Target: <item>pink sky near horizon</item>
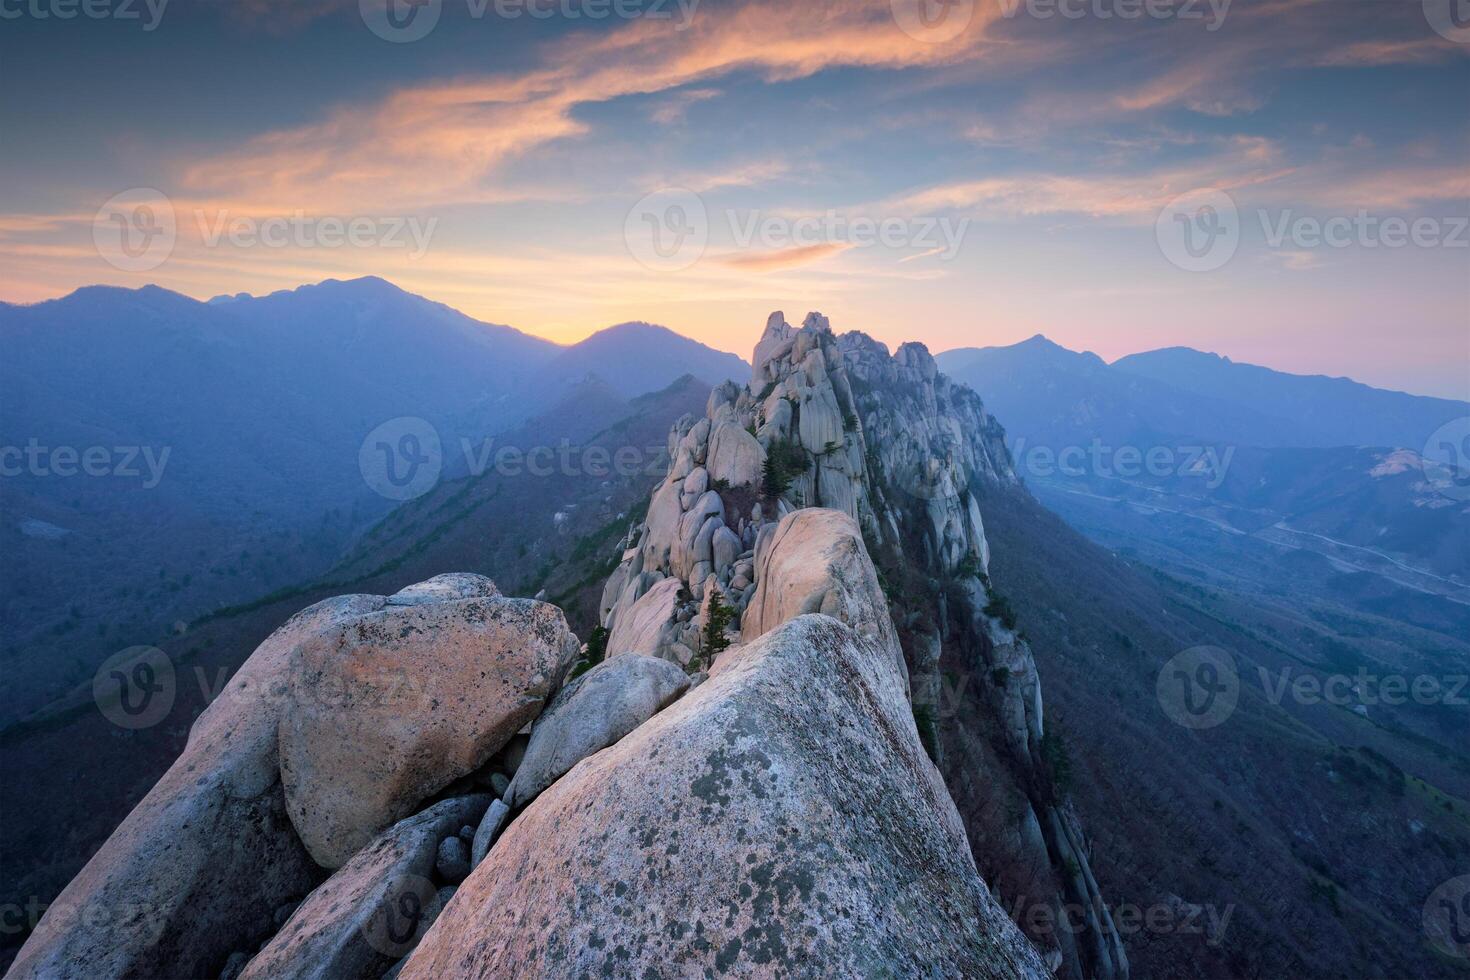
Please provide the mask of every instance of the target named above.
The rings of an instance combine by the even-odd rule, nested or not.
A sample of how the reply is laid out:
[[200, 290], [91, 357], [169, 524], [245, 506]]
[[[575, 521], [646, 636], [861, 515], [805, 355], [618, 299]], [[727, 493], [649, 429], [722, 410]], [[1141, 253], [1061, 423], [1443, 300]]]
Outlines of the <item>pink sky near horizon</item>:
[[[0, 108], [13, 148], [0, 170], [0, 299], [34, 303], [88, 284], [160, 285], [200, 299], [373, 274], [474, 316], [566, 344], [624, 320], [648, 320], [746, 358], [768, 312], [822, 310], [839, 330], [860, 329], [890, 344], [917, 339], [935, 350], [1014, 343], [1036, 334], [1107, 358], [1183, 345], [1295, 373], [1342, 375], [1380, 387], [1470, 400], [1470, 247], [1271, 242], [1278, 222], [1347, 220], [1355, 214], [1448, 226], [1470, 218], [1470, 104], [1470, 47], [1435, 33], [1415, 5], [1335, 4], [1327, 0], [1237, 1], [1219, 24], [1040, 18], [981, 3], [958, 33], [919, 39], [903, 30], [887, 0], [792, 5], [765, 0], [700, 5], [690, 23], [450, 22], [417, 44], [388, 44], [370, 35], [352, 3], [329, 0], [310, 9], [257, 0], [234, 16], [189, 7], [146, 35], [103, 24], [13, 23], [0, 40], [0, 59], [32, 82], [33, 102]], [[264, 247], [209, 241], [219, 220], [277, 218], [300, 211], [314, 218], [407, 218], [434, 225], [421, 256], [386, 247]], [[106, 262], [94, 242], [94, 218], [115, 193], [158, 187], [177, 215], [178, 242], [158, 268], [126, 273]], [[1226, 191], [1239, 209], [1239, 247], [1227, 263], [1204, 273], [1184, 270], [1167, 255], [1155, 223], [1183, 191]], [[696, 198], [709, 242], [692, 264], [650, 268], [636, 238], [645, 195], [676, 187]], [[898, 242], [862, 243], [851, 228], [856, 217], [899, 221], [909, 234]], [[843, 224], [812, 239], [792, 239], [792, 227], [834, 213]], [[951, 250], [918, 232], [934, 220], [957, 232]], [[768, 221], [787, 235], [741, 239], [746, 220]], [[198, 72], [194, 61], [246, 71]]]

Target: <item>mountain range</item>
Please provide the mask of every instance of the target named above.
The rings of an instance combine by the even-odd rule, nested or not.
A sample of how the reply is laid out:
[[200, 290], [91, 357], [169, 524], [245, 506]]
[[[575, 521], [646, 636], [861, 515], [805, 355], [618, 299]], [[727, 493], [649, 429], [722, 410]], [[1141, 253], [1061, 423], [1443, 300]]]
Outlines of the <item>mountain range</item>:
[[[1258, 677], [1461, 673], [1470, 660], [1462, 605], [1324, 555], [1243, 534], [1247, 514], [1285, 506], [1251, 447], [1240, 447], [1214, 504], [1215, 523], [1168, 511], [1156, 499], [1176, 475], [1123, 498], [1121, 481], [1073, 478], [981, 481], [975, 490], [990, 554], [987, 615], [1008, 618], [1029, 644], [1045, 694], [1044, 778], [1030, 790], [1066, 798], [1086, 832], [1085, 852], [1103, 899], [1115, 910], [1165, 910], [1169, 926], [1122, 933], [1133, 977], [1339, 976], [1366, 963], [1383, 975], [1441, 976], [1417, 939], [1422, 898], [1470, 855], [1470, 760], [1464, 755], [1463, 713], [1442, 704], [1344, 706], [1283, 701]], [[150, 637], [179, 667], [178, 722], [120, 734], [95, 708], [89, 683], [0, 735], [7, 782], [32, 787], [30, 813], [10, 819], [4, 854], [14, 895], [55, 895], [184, 748], [190, 720], [271, 631], [306, 604], [342, 593], [386, 594], [444, 571], [492, 574], [507, 594], [541, 594], [561, 607], [579, 636], [597, 628], [607, 577], [628, 553], [629, 528], [652, 522], [647, 499], [691, 419], [725, 413], [706, 382], [685, 375], [659, 391], [627, 399], [609, 383], [584, 377], [533, 416], [495, 433], [495, 447], [573, 446], [575, 464], [545, 476], [499, 467], [445, 477], [372, 523], [319, 573]], [[998, 846], [983, 833], [995, 778], [975, 779], [997, 750], [943, 726], [989, 717], [988, 701], [1023, 689], [1019, 664], [976, 670], [973, 650], [962, 640], [939, 661], [940, 756], [980, 861]], [[1171, 657], [1203, 643], [1230, 650], [1240, 668], [1240, 706], [1228, 725], [1186, 732], [1162, 713], [1154, 684]], [[935, 501], [904, 475], [902, 427], [924, 423], [864, 411], [860, 422], [872, 442], [864, 493], [880, 486], [907, 522], [934, 513]], [[945, 575], [929, 577], [873, 551], [886, 591], [907, 646], [922, 638], [934, 594], [957, 588]], [[611, 454], [619, 447], [643, 447], [640, 465], [607, 474], [580, 464], [595, 447]], [[824, 454], [815, 482], [804, 476], [793, 497], [836, 494], [844, 476]], [[1012, 912], [1011, 871], [1003, 862], [986, 872]], [[1324, 449], [1305, 471], [1331, 476], [1336, 449]], [[852, 386], [859, 401], [873, 397], [875, 381], [854, 370]], [[828, 438], [813, 409], [803, 408], [816, 447]], [[72, 828], [65, 848], [53, 846], [57, 818]], [[922, 374], [922, 356], [901, 351], [896, 361]], [[984, 426], [961, 428], [971, 443], [987, 440]], [[1288, 502], [1314, 491], [1286, 484]], [[1399, 472], [1366, 486], [1394, 487]], [[901, 386], [882, 400], [902, 405]]]
[[1109, 364], [1094, 353], [1071, 351], [1038, 334], [1026, 341], [1006, 347], [960, 348], [935, 355], [943, 371], [987, 394], [987, 401], [1007, 424], [1011, 439], [1056, 445], [1096, 438], [1113, 443], [1185, 438], [1265, 448], [1316, 448], [1366, 446], [1423, 450], [1431, 435], [1445, 423], [1470, 415], [1470, 403], [1374, 388], [1348, 379], [1291, 374], [1180, 346], [1125, 356]]
[[160, 288], [85, 287], [61, 299], [30, 305], [0, 304], [0, 388], [5, 398], [0, 444], [31, 452], [0, 483], [0, 538], [17, 581], [0, 602], [0, 660], [15, 680], [0, 699], [0, 720], [33, 709], [89, 675], [102, 656], [218, 607], [314, 577], [400, 500], [378, 494], [365, 439], [386, 422], [394, 445], [404, 424], [437, 436], [444, 475], [467, 472], [471, 447], [543, 411], [590, 377], [624, 399], [664, 387], [687, 373], [713, 384], [748, 372], [744, 361], [646, 323], [617, 325], [568, 347], [502, 325], [485, 323], [374, 278], [325, 282], [259, 297], [241, 295], [200, 302]]

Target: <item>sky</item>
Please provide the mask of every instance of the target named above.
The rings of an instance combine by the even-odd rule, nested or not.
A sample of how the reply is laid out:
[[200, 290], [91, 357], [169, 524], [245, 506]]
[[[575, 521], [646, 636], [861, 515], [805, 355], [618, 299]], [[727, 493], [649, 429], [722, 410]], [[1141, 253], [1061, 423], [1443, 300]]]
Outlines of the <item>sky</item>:
[[37, 303], [88, 284], [159, 285], [200, 298], [372, 274], [486, 320], [569, 343], [616, 322], [645, 319], [746, 357], [771, 310], [824, 312], [837, 330], [860, 329], [890, 344], [919, 339], [935, 350], [1014, 343], [1036, 334], [1110, 358], [1180, 344], [1294, 372], [1350, 376], [1383, 387], [1470, 400], [1470, 13], [1464, 0], [783, 0], [0, 0], [0, 300]]

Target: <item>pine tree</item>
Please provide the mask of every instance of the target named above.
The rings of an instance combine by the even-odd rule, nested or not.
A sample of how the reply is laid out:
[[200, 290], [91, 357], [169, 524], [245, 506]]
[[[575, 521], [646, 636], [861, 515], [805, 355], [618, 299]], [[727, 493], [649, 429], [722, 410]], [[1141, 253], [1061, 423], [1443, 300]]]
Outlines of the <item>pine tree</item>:
[[703, 635], [702, 662], [706, 665], [712, 662], [715, 656], [730, 646], [730, 640], [726, 632], [734, 617], [734, 610], [724, 602], [724, 598], [719, 588], [713, 588], [708, 605], [707, 618]]

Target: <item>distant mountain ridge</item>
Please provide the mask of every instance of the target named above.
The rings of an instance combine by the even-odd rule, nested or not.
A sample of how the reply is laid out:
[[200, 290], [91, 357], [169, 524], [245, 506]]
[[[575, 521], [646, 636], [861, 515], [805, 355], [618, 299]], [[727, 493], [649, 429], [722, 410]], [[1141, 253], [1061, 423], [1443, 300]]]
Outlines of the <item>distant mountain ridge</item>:
[[1083, 435], [1116, 441], [1188, 437], [1266, 448], [1286, 447], [1319, 448], [1368, 445], [1422, 451], [1431, 434], [1446, 422], [1470, 415], [1470, 403], [1374, 388], [1349, 379], [1290, 374], [1179, 346], [1125, 356], [1110, 364], [1092, 352], [1073, 352], [1038, 334], [1025, 341], [1004, 347], [960, 348], [936, 355], [942, 371], [982, 391], [1012, 437], [1054, 443]]
[[1113, 362], [1113, 369], [1149, 378], [1207, 396], [1256, 406], [1269, 415], [1292, 420], [1319, 433], [1323, 443], [1342, 445], [1369, 445], [1420, 450], [1428, 436], [1444, 422], [1470, 413], [1470, 403], [1372, 387], [1344, 377], [1291, 374], [1184, 347], [1171, 347], [1128, 356]]
[[609, 327], [559, 352], [537, 372], [537, 383], [559, 387], [591, 375], [602, 378], [626, 398], [661, 389], [685, 373], [713, 386], [725, 381], [746, 377], [751, 367], [739, 356], [713, 350], [665, 327], [640, 321], [631, 321]]
[[[1293, 375], [1178, 346], [1129, 356], [1108, 364], [1095, 354], [1070, 351], [1038, 335], [1014, 346], [950, 351], [937, 358], [944, 370], [978, 390], [1004, 426], [1019, 469], [1046, 505], [1078, 520], [1079, 493], [1095, 500], [1130, 501], [1138, 512], [1118, 506], [1090, 524], [1142, 541], [1154, 530], [1160, 510], [1231, 528], [1238, 534], [1278, 547], [1319, 549], [1346, 567], [1372, 570], [1414, 588], [1461, 597], [1470, 571], [1470, 508], [1446, 478], [1450, 472], [1422, 461], [1440, 447], [1439, 428], [1470, 416], [1470, 403], [1381, 390], [1343, 378]], [[1141, 462], [1154, 451], [1167, 465], [1153, 470]]]
[[[568, 347], [475, 318], [371, 276], [349, 281], [329, 280], [260, 296], [221, 296], [204, 302], [161, 288], [84, 287], [58, 299], [25, 305], [0, 303], [1, 447], [36, 447], [37, 458], [0, 482], [0, 542], [20, 583], [0, 600], [0, 663], [19, 671], [0, 702], [0, 719], [36, 705], [94, 668], [101, 656], [215, 607], [313, 577], [398, 502], [372, 492], [361, 455], [367, 436], [386, 423], [421, 420], [439, 434], [444, 480], [466, 470], [463, 449], [545, 412], [583, 384], [604, 385], [609, 398], [628, 400], [692, 375], [709, 385], [749, 374], [745, 361], [652, 325], [620, 325]], [[114, 477], [81, 473], [80, 461], [89, 450], [103, 451]]]

